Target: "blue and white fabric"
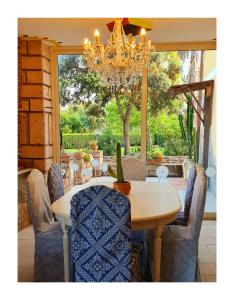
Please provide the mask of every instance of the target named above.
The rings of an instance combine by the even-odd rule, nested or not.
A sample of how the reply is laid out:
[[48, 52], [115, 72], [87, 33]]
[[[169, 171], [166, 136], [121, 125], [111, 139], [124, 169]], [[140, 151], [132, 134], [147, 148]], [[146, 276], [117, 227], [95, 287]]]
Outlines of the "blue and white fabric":
[[64, 195], [64, 187], [63, 182], [60, 165], [58, 164], [52, 164], [48, 172], [47, 182], [50, 198], [52, 203]]
[[30, 216], [32, 221], [34, 231], [35, 241], [34, 266], [34, 280], [38, 282], [59, 282], [64, 281], [63, 245], [63, 234], [59, 223], [54, 221], [52, 213], [50, 209], [50, 199], [43, 175], [39, 170], [33, 169], [27, 179], [27, 198]]
[[131, 281], [132, 277], [131, 266], [131, 254], [132, 250], [131, 235], [131, 212], [129, 199], [123, 194], [117, 191], [102, 185], [95, 185], [87, 188], [79, 192], [72, 197], [71, 204], [71, 212], [70, 212], [72, 227], [71, 231], [72, 251], [72, 255], [75, 266], [75, 282], [126, 282]]

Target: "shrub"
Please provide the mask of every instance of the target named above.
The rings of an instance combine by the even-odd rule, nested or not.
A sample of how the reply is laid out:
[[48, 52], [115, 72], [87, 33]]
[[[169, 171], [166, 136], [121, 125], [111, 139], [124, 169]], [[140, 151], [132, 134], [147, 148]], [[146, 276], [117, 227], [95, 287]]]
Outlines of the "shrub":
[[74, 149], [87, 148], [89, 147], [89, 143], [91, 140], [95, 140], [95, 134], [87, 133], [74, 133], [72, 134], [63, 134], [62, 137], [62, 143], [65, 149]]
[[188, 151], [187, 146], [184, 141], [185, 140], [179, 139], [170, 139], [164, 142], [164, 153], [166, 156], [170, 156], [179, 155], [179, 156], [183, 155], [187, 155]]
[[[71, 133], [67, 134], [63, 133], [62, 138], [62, 142], [64, 149], [74, 149], [89, 148], [89, 145], [91, 141], [95, 141], [97, 139], [96, 138], [95, 134], [87, 133]], [[111, 130], [109, 129], [105, 129], [101, 135], [99, 136], [98, 143], [99, 149], [104, 151], [104, 155], [115, 155], [115, 151], [116, 143], [119, 142], [121, 143], [121, 146], [124, 146], [124, 139], [122, 135], [120, 134], [113, 134]], [[134, 134], [130, 134], [130, 141], [132, 146], [136, 146], [136, 149], [140, 149], [137, 147], [139, 147], [141, 143], [141, 139], [140, 135]]]

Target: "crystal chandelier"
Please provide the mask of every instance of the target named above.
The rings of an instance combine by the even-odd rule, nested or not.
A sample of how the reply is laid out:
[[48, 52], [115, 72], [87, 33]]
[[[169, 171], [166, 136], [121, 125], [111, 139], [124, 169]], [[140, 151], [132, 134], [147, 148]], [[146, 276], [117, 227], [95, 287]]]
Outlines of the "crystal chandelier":
[[88, 68], [100, 75], [105, 85], [111, 88], [128, 88], [138, 83], [141, 77], [143, 68], [149, 64], [151, 53], [153, 49], [151, 45], [151, 41], [146, 42], [146, 32], [144, 28], [141, 29], [141, 40], [138, 44], [131, 34], [126, 35], [123, 28], [122, 19], [116, 19], [115, 22], [113, 31], [105, 46], [100, 41], [98, 29], [95, 32], [95, 42], [93, 46], [88, 39], [85, 39], [84, 46], [84, 54], [86, 58]]

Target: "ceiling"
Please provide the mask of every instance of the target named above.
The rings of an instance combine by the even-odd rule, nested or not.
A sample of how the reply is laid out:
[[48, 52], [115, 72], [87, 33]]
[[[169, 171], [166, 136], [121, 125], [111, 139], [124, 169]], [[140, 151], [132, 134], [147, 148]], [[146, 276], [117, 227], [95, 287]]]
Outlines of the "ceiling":
[[[82, 45], [86, 37], [93, 41], [93, 34], [95, 29], [100, 30], [100, 38], [104, 43], [109, 38], [110, 34], [106, 25], [109, 22], [113, 21], [113, 18], [18, 18], [18, 32], [19, 36], [26, 35], [30, 36], [47, 37], [55, 40], [58, 42], [62, 42], [62, 45]], [[216, 18], [145, 18], [144, 20], [151, 23], [152, 27], [152, 31], [147, 32], [147, 38], [152, 40], [153, 43], [166, 43], [183, 42], [206, 41], [211, 41], [216, 38]]]

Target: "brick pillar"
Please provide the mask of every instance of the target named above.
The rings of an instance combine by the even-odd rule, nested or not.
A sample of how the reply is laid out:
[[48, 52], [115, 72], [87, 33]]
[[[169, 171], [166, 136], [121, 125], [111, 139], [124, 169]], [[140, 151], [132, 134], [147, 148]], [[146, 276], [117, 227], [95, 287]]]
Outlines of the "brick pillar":
[[18, 130], [19, 166], [36, 168], [44, 172], [48, 170], [52, 162], [52, 152], [51, 109], [51, 86], [50, 63], [50, 55], [49, 48], [44, 41], [38, 40], [25, 40], [19, 39], [18, 56], [18, 94]]

